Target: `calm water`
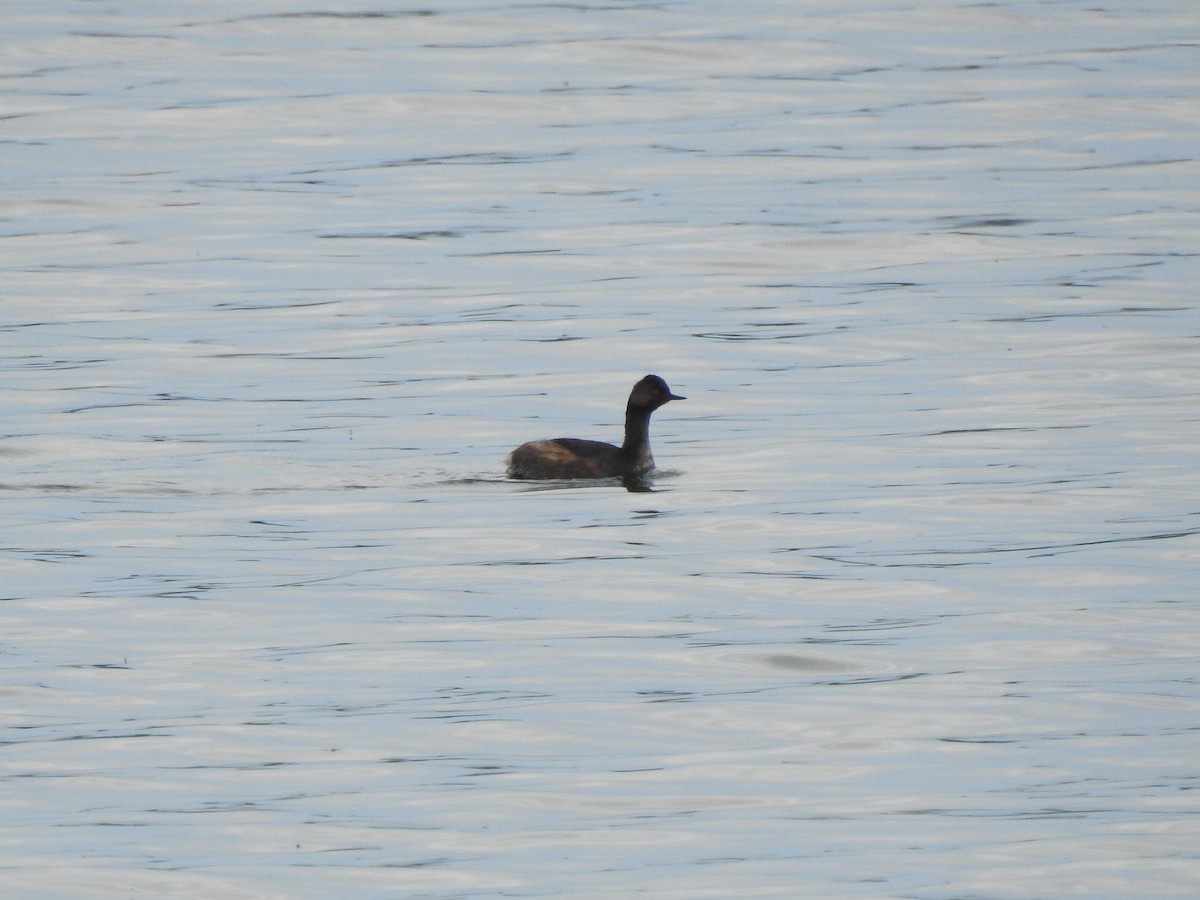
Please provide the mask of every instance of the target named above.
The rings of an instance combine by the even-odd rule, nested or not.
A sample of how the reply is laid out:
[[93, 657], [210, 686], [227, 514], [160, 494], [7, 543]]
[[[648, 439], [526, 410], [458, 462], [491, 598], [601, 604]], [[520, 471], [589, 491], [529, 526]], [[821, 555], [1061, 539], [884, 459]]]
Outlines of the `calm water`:
[[[0, 52], [3, 583], [0, 889], [19, 897], [1187, 897], [1200, 881], [1200, 694], [1197, 690], [1200, 364], [1195, 2], [810, 2], [325, 4], [9, 2]], [[655, 416], [656, 491], [504, 480], [503, 456], [522, 440], [566, 434], [615, 440], [628, 387], [650, 371], [690, 398]]]

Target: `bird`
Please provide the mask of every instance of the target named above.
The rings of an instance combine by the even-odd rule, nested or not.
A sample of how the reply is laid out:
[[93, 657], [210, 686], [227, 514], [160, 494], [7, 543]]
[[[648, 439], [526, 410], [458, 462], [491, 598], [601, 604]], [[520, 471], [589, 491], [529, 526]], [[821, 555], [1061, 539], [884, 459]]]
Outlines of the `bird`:
[[624, 443], [619, 447], [606, 442], [574, 438], [559, 438], [531, 441], [518, 446], [508, 457], [507, 474], [512, 479], [542, 480], [553, 479], [641, 478], [655, 468], [649, 441], [649, 421], [653, 412], [670, 401], [687, 399], [673, 393], [664, 379], [649, 373], [634, 385], [626, 406]]

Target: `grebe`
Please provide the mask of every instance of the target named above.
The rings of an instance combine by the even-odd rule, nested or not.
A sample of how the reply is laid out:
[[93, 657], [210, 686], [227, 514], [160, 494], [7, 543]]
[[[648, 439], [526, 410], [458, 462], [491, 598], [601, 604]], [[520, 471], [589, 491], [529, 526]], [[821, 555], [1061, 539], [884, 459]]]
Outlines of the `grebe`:
[[648, 428], [651, 414], [669, 401], [687, 399], [672, 393], [666, 382], [658, 375], [646, 375], [633, 388], [626, 407], [624, 443], [620, 447], [604, 442], [573, 438], [560, 438], [534, 441], [523, 444], [512, 452], [508, 461], [508, 476], [517, 479], [559, 479], [620, 477], [627, 478], [642, 476], [655, 468], [649, 442]]

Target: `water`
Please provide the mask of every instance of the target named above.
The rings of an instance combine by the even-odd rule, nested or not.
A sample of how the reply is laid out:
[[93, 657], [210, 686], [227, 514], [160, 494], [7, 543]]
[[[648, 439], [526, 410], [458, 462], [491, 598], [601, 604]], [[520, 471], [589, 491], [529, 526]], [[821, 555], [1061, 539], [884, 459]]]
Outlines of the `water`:
[[[3, 469], [3, 728], [0, 884], [13, 897], [748, 896], [867, 897], [1191, 896], [1198, 882], [1196, 781], [1197, 337], [1195, 17], [1191, 3], [752, 3], [383, 6], [201, 3], [9, 4], [2, 60]], [[652, 370], [689, 398], [655, 415], [656, 490], [505, 481], [503, 456], [522, 440], [566, 434], [615, 440], [629, 385]]]

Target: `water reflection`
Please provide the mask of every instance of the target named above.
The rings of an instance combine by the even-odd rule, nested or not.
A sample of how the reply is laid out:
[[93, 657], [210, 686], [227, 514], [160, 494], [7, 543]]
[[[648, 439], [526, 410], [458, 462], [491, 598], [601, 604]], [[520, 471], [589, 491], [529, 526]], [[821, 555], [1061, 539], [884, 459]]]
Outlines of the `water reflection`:
[[528, 481], [521, 479], [509, 479], [520, 483], [522, 492], [549, 492], [622, 486], [628, 491], [633, 493], [654, 492], [653, 479], [642, 476], [631, 476], [624, 478], [598, 479], [567, 479], [544, 481]]
[[627, 491], [634, 493], [648, 493], [654, 491], [652, 480], [646, 476], [642, 475], [638, 476], [627, 476], [621, 480]]

